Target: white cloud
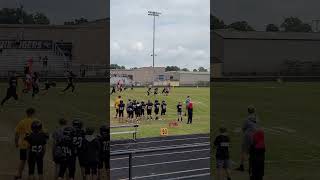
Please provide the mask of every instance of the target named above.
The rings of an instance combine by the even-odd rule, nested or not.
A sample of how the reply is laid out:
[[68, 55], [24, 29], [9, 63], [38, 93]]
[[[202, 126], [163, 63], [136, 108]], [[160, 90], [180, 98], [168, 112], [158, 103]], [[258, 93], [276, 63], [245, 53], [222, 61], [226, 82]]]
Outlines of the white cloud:
[[156, 55], [155, 60], [155, 66], [162, 66], [175, 65], [192, 69], [201, 66], [209, 67], [210, 59], [210, 35], [209, 18], [210, 10], [209, 8], [210, 0], [156, 0], [111, 0], [111, 42], [117, 42], [117, 45], [112, 44], [111, 55], [111, 62], [123, 65], [127, 67], [142, 66], [148, 66], [152, 65], [152, 52], [153, 18], [147, 15], [148, 10], [160, 11], [162, 15], [156, 18], [156, 28], [155, 51]]

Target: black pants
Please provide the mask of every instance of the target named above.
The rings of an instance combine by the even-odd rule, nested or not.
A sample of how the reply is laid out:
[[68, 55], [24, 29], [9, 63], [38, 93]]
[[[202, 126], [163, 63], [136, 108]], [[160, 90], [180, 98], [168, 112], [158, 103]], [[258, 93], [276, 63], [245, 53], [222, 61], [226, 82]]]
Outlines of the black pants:
[[75, 172], [75, 167], [76, 163], [75, 158], [71, 158], [73, 159], [64, 160], [66, 161], [61, 161], [60, 165], [59, 174], [58, 172], [58, 177], [63, 178], [65, 174], [67, 169], [68, 169], [69, 174], [69, 178], [74, 178]]
[[6, 97], [1, 101], [1, 105], [2, 105], [8, 100], [12, 97], [16, 100], [18, 100], [18, 96], [16, 92], [16, 88], [8, 88], [7, 91]]
[[68, 83], [68, 86], [62, 91], [64, 92], [68, 90], [70, 88], [72, 88], [72, 92], [74, 92], [75, 88], [75, 87], [73, 83]]
[[43, 157], [40, 157], [30, 156], [28, 160], [29, 174], [30, 175], [34, 175], [35, 170], [35, 166], [37, 166], [37, 171], [39, 175], [42, 175], [43, 173]]
[[189, 109], [188, 112], [188, 122], [186, 123], [190, 124], [188, 123], [192, 124], [193, 112], [194, 111]]
[[264, 175], [264, 171], [265, 155], [265, 150], [263, 149], [252, 149], [250, 150], [249, 161], [249, 166], [250, 180], [262, 180]]

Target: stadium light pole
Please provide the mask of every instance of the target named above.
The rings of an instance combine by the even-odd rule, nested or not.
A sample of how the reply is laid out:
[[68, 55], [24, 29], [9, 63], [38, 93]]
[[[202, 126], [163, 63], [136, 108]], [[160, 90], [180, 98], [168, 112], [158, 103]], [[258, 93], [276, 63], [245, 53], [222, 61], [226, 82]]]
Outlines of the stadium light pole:
[[155, 78], [154, 76], [155, 72], [155, 68], [154, 70], [155, 64], [155, 55], [156, 57], [155, 52], [155, 18], [156, 16], [160, 16], [161, 14], [160, 12], [152, 11], [148, 11], [148, 15], [151, 16], [153, 16], [153, 52], [151, 56], [153, 57], [153, 78]]

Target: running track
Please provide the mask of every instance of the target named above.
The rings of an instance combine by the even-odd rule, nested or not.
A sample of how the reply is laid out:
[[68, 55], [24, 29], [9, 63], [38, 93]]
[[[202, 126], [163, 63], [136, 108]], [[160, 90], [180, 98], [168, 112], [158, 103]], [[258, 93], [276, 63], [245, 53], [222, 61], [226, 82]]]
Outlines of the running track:
[[[179, 179], [206, 180], [210, 180], [210, 155], [209, 134], [198, 134], [196, 135], [172, 136], [167, 137], [147, 138], [139, 139], [135, 142], [129, 140], [117, 141], [111, 141], [111, 149], [112, 153], [127, 150], [133, 151], [150, 149], [158, 147], [172, 147], [177, 146], [205, 144], [205, 147], [195, 147], [179, 150], [172, 150], [156, 152], [150, 152], [133, 155], [132, 166], [133, 164], [132, 175], [133, 179], [146, 180], [162, 179], [171, 180]], [[128, 179], [129, 172], [128, 167], [129, 160], [128, 155], [111, 156], [111, 179], [113, 180]]]

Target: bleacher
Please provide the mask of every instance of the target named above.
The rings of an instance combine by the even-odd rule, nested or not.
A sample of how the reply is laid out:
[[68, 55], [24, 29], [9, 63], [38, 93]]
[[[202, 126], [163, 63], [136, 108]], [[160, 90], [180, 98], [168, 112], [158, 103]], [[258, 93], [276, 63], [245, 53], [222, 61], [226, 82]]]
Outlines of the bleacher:
[[[47, 70], [48, 76], [63, 76], [65, 69], [65, 59], [63, 56], [59, 55], [51, 49], [44, 50], [40, 49], [3, 49], [1, 54], [0, 52], [0, 76], [3, 77], [7, 76], [9, 71], [14, 71], [19, 73], [23, 73], [24, 67], [26, 66], [29, 59], [32, 58], [33, 62], [33, 71], [35, 71], [41, 73], [45, 73]], [[47, 68], [46, 70], [43, 66], [42, 58], [41, 61], [39, 57], [45, 57], [46, 55], [48, 59]]]

